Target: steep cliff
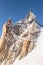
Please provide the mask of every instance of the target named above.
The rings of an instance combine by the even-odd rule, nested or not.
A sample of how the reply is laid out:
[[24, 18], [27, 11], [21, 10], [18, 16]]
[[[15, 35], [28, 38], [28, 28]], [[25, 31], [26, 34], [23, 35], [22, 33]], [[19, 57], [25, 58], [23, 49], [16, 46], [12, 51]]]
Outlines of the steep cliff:
[[21, 60], [23, 59], [23, 56], [24, 58], [27, 54], [28, 56], [31, 51], [32, 53], [32, 50], [37, 46], [37, 42], [36, 44], [39, 34], [40, 35], [41, 30], [41, 26], [36, 22], [37, 20], [35, 15], [31, 12], [30, 11], [29, 15], [25, 16], [27, 17], [25, 18], [24, 19], [19, 21], [14, 24], [13, 23], [11, 18], [10, 17], [8, 21], [7, 19], [7, 21], [3, 26], [2, 35], [0, 39], [0, 65], [12, 65], [13, 62], [15, 62], [13, 61], [17, 59], [18, 56], [20, 61]]

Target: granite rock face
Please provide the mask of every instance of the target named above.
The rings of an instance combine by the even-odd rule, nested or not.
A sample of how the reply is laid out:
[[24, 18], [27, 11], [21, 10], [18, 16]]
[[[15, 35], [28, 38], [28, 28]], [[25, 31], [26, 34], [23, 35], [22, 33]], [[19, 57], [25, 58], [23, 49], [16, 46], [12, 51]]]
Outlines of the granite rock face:
[[12, 65], [12, 64], [16, 59], [19, 55], [19, 60], [20, 60], [24, 57], [29, 53], [33, 51], [32, 50], [36, 47], [37, 44], [36, 44], [38, 36], [39, 36], [40, 32], [40, 26], [41, 25], [37, 24], [36, 20], [37, 22], [36, 17], [32, 12], [30, 12], [28, 17], [27, 15], [26, 18], [17, 22], [14, 24], [13, 25], [12, 20], [10, 17], [8, 21], [7, 19], [7, 21], [3, 26], [1, 39], [0, 37], [0, 65]]

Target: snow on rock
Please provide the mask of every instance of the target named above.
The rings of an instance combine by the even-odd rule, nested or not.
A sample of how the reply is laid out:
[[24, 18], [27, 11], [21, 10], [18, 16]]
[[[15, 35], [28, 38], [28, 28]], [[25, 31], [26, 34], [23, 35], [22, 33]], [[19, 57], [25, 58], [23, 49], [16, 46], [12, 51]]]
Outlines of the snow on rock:
[[[38, 57], [37, 55], [39, 51], [38, 51], [39, 46], [38, 45], [39, 44], [38, 42], [40, 41], [36, 39], [38, 39], [38, 36], [40, 40], [39, 34], [41, 37], [42, 32], [41, 34], [41, 27], [36, 21], [36, 17], [31, 11], [29, 15], [29, 16], [24, 19], [19, 21], [14, 24], [13, 25], [12, 20], [10, 17], [8, 21], [7, 19], [7, 21], [3, 26], [2, 35], [0, 39], [0, 65], [13, 65], [11, 64], [15, 65], [13, 64], [18, 65], [20, 63], [22, 65], [22, 64], [25, 65], [27, 64], [28, 65], [28, 64], [31, 65], [32, 65], [32, 63], [33, 61], [33, 65], [36, 65], [34, 63], [37, 61], [35, 61]], [[36, 59], [34, 60], [33, 58], [34, 58]], [[37, 49], [37, 45], [38, 46], [38, 47]], [[35, 49], [36, 49], [36, 50], [35, 51]], [[40, 49], [40, 51], [41, 51], [41, 50]], [[35, 52], [36, 52], [36, 53], [35, 54]], [[35, 56], [36, 57], [34, 57], [34, 56]], [[18, 59], [20, 60], [17, 60]]]
[[41, 30], [40, 36], [38, 38], [36, 44], [37, 42], [37, 46], [33, 49], [33, 51], [29, 53], [28, 54], [26, 57], [19, 61], [17, 58], [14, 63], [11, 65], [20, 65], [18, 64], [23, 65], [43, 65], [43, 27]]

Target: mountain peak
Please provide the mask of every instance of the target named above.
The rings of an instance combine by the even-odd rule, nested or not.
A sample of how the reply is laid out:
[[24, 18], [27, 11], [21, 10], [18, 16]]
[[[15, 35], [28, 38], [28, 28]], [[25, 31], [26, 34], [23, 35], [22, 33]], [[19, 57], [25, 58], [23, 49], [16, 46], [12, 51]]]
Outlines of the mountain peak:
[[[30, 52], [35, 48], [33, 47], [37, 47], [36, 46], [37, 39], [39, 35], [41, 30], [37, 24], [36, 23], [35, 24], [36, 20], [33, 21], [34, 18], [35, 20], [36, 16], [31, 12], [33, 11], [30, 11], [29, 16], [28, 15], [27, 19], [23, 20], [19, 21], [21, 22], [17, 21], [19, 22], [14, 25], [12, 23], [12, 18], [10, 17], [7, 21], [7, 23], [4, 23], [2, 32], [2, 36], [0, 40], [0, 65], [8, 65], [12, 64], [17, 57], [19, 56], [19, 59], [21, 59], [27, 55], [29, 51]], [[4, 53], [4, 54], [3, 55], [3, 53]], [[3, 58], [4, 58], [4, 59], [3, 60]], [[6, 60], [7, 60], [7, 61], [6, 62]], [[2, 63], [3, 63], [4, 64], [2, 64]]]
[[36, 19], [36, 17], [34, 13], [33, 13], [31, 9], [29, 13], [26, 17], [26, 19], [29, 19], [29, 21], [33, 21], [31, 20]]
[[35, 14], [31, 11], [33, 10], [31, 10], [29, 16], [33, 16], [31, 17], [36, 18]]
[[7, 21], [6, 25], [9, 25], [7, 26], [12, 25], [12, 18], [10, 16], [9, 19]]

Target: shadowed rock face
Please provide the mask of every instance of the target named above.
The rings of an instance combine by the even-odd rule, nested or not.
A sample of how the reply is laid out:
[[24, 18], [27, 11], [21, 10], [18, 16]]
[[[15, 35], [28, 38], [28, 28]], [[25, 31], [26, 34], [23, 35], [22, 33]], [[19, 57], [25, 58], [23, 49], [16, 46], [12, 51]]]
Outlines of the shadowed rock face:
[[39, 35], [40, 31], [40, 27], [36, 22], [36, 17], [31, 11], [28, 17], [27, 17], [23, 20], [19, 21], [15, 24], [13, 24], [11, 19], [9, 19], [3, 26], [1, 39], [0, 37], [0, 65], [13, 65], [11, 64], [15, 61], [13, 60], [17, 60], [16, 59], [19, 55], [19, 59], [21, 59], [27, 55], [29, 51], [30, 53], [34, 48], [36, 45], [35, 43], [37, 42], [37, 39]]

